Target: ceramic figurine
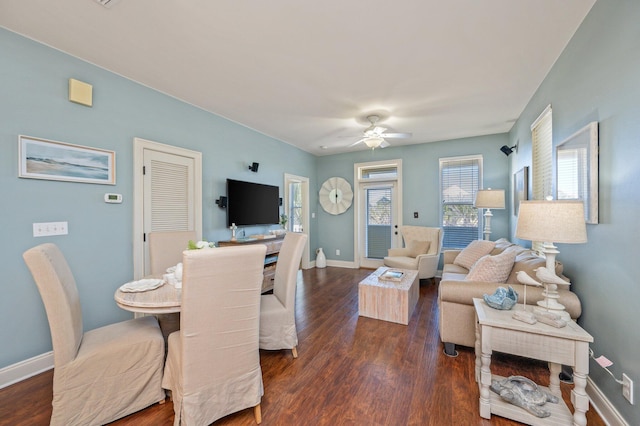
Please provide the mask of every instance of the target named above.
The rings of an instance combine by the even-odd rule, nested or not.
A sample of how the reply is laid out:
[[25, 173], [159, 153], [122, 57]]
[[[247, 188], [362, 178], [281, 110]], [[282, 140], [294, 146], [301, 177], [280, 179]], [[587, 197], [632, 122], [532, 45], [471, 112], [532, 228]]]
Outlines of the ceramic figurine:
[[517, 302], [518, 296], [517, 292], [510, 286], [508, 290], [501, 286], [498, 287], [493, 295], [484, 294], [484, 299], [487, 304], [491, 307], [495, 309], [504, 310], [509, 310], [513, 308]]
[[550, 411], [543, 409], [542, 406], [547, 402], [558, 403], [559, 399], [554, 395], [539, 388], [537, 384], [528, 378], [521, 376], [511, 376], [502, 380], [493, 380], [490, 389], [501, 396], [504, 400], [514, 405], [522, 408], [534, 415], [541, 418], [547, 417], [551, 415]]

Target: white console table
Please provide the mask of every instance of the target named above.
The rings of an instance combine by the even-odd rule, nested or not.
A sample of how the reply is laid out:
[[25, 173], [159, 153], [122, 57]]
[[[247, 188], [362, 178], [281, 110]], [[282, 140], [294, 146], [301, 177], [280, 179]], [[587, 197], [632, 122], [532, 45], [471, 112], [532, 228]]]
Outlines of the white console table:
[[[589, 366], [589, 344], [594, 338], [572, 320], [564, 328], [557, 328], [539, 322], [533, 325], [512, 319], [513, 310], [497, 310], [489, 307], [482, 299], [473, 298], [477, 318], [475, 351], [476, 355], [476, 380], [479, 384], [480, 394], [480, 416], [488, 419], [494, 414], [531, 425], [572, 425], [585, 426], [587, 423], [585, 414], [589, 407], [589, 400], [585, 390]], [[543, 407], [552, 413], [550, 417], [540, 419], [521, 408], [502, 400], [500, 396], [489, 389], [493, 378], [501, 381], [502, 377], [492, 376], [490, 368], [491, 356], [494, 350], [500, 352], [541, 360], [549, 362], [550, 376], [549, 391], [560, 398], [559, 404], [548, 403]], [[575, 410], [573, 416], [562, 400], [559, 383], [559, 373], [563, 364], [574, 367], [574, 388], [571, 394], [571, 401]], [[522, 309], [522, 305], [518, 305], [513, 309]], [[518, 375], [516, 370], [512, 375]]]

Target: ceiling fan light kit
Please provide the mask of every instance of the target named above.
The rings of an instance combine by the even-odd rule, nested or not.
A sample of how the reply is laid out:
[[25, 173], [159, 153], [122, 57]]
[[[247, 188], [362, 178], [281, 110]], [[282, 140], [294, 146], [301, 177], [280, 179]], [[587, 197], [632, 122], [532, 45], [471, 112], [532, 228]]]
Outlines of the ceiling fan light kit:
[[370, 148], [374, 149], [380, 147], [384, 141], [384, 139], [380, 137], [370, 137], [365, 139], [364, 138], [364, 143]]
[[373, 149], [380, 148], [384, 148], [390, 145], [384, 138], [406, 138], [411, 137], [411, 133], [385, 133], [387, 128], [378, 126], [377, 124], [381, 117], [377, 115], [370, 115], [366, 117], [370, 124], [370, 126], [363, 131], [363, 135], [361, 139], [351, 145], [354, 146], [363, 143], [369, 148]]

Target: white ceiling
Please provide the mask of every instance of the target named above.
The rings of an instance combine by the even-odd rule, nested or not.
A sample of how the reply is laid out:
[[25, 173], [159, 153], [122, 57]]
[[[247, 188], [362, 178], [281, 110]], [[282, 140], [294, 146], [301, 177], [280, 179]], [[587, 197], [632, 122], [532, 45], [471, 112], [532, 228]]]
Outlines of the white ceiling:
[[362, 144], [350, 148], [368, 124], [365, 117], [376, 111], [386, 119], [380, 124], [394, 132], [412, 132], [411, 139], [389, 139], [392, 146], [508, 132], [596, 0], [376, 0], [360, 1], [338, 0], [118, 0], [108, 9], [93, 0], [0, 0], [0, 26], [31, 38], [319, 156], [368, 148]]

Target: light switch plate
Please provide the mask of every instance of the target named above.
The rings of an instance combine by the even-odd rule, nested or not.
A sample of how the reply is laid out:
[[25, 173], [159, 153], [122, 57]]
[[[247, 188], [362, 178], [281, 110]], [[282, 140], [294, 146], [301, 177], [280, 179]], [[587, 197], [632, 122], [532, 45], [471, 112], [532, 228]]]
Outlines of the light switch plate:
[[68, 235], [68, 222], [65, 221], [63, 222], [34, 223], [33, 224], [33, 236], [38, 237], [60, 235]]

